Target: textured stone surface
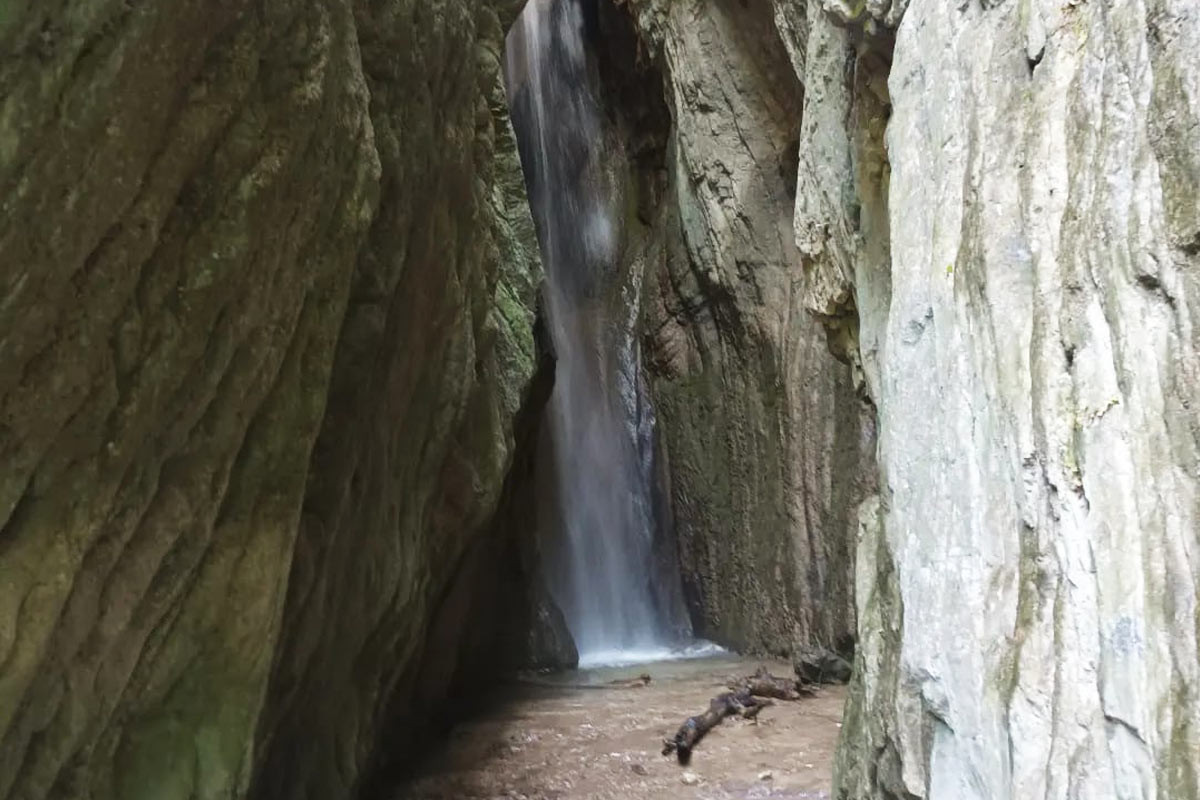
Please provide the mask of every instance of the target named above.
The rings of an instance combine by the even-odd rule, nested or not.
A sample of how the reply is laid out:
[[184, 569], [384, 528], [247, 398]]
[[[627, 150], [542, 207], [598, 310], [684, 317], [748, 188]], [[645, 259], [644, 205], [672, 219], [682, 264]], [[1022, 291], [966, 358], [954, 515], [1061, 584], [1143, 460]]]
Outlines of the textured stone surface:
[[804, 308], [801, 256], [791, 231], [803, 91], [794, 71], [796, 54], [775, 30], [776, 17], [803, 29], [804, 17], [765, 2], [630, 2], [644, 41], [656, 59], [671, 120], [662, 162], [664, 188], [642, 252], [649, 285], [644, 324], [653, 391], [670, 466], [671, 490], [686, 592], [700, 616], [697, 633], [744, 650], [787, 652], [798, 644], [838, 645], [853, 629], [851, 582], [854, 508], [873, 484], [873, 430], [853, 392], [850, 370], [831, 356], [821, 326]]
[[258, 763], [258, 797], [346, 797], [369, 762], [384, 721], [408, 710], [420, 663], [454, 641], [428, 640], [427, 628], [473, 538], [485, 532], [512, 449], [511, 424], [535, 365], [532, 312], [537, 273], [531, 228], [498, 78], [502, 23], [494, 6], [467, 2], [118, 2], [6, 4], [0, 17], [0, 275], [0, 797], [234, 797], [243, 794]]
[[532, 315], [538, 279], [536, 248], [500, 79], [504, 27], [492, 7], [464, 2], [409, 2], [359, 7], [357, 14], [360, 45], [384, 176], [380, 206], [359, 264], [332, 377], [328, 412], [315, 450], [267, 714], [260, 729], [263, 750], [254, 795], [266, 798], [336, 798], [358, 788], [359, 773], [367, 769], [366, 786], [426, 735], [416, 721], [453, 687], [472, 593], [456, 576], [470, 580], [472, 546], [489, 525], [512, 454], [511, 425], [537, 361]]
[[1196, 798], [1200, 735], [1197, 587], [1197, 334], [1190, 315], [1197, 302], [1200, 130], [1200, 9], [1188, 2], [949, 4], [912, 0], [892, 43], [887, 12], [849, 26], [836, 3], [808, 5], [803, 44], [806, 96], [796, 231], [807, 262], [808, 302], [861, 367], [863, 383], [878, 408], [881, 496], [860, 507], [857, 587], [860, 651], [838, 770], [842, 797]]
[[[851, 628], [848, 531], [856, 532], [858, 654], [840, 757], [839, 790], [844, 798], [1192, 798], [1200, 796], [1198, 333], [1190, 314], [1200, 300], [1200, 10], [1192, 0], [864, 0], [627, 0], [642, 46], [620, 52], [670, 113], [651, 112], [626, 83], [612, 96], [633, 156], [629, 215], [643, 226], [627, 255], [651, 288], [643, 322], [690, 599], [701, 611], [701, 633], [750, 649], [835, 640]], [[0, 264], [0, 798], [232, 797], [337, 798], [370, 787], [425, 729], [408, 725], [479, 665], [494, 640], [477, 629], [486, 567], [514, 537], [513, 517], [492, 520], [539, 355], [531, 332], [536, 259], [497, 76], [502, 29], [521, 3], [315, 0], [133, 3], [61, 1], [0, 11]], [[869, 497], [873, 422], [859, 419], [858, 391], [878, 416], [879, 494]], [[549, 609], [543, 647], [570, 658]]]
[[0, 522], [0, 797], [179, 797], [236, 793], [249, 776], [251, 738], [267, 678], [310, 451], [322, 414], [331, 358], [354, 259], [374, 209], [379, 168], [348, 12], [314, 4], [278, 3], [259, 16], [245, 3], [110, 3], [6, 6], [0, 48], [21, 55], [0, 64], [0, 259]]
[[[754, 31], [752, 3], [735, 19], [725, 4], [637, 4], [639, 24], [663, 49], [677, 134], [672, 169], [693, 179], [679, 182], [679, 219], [691, 263], [711, 266], [689, 280], [727, 293], [690, 291], [682, 270], [669, 285], [703, 301], [680, 305], [675, 318], [749, 307], [720, 268], [721, 245], [760, 214], [710, 213], [750, 207], [764, 195], [739, 182], [739, 154], [795, 122], [800, 142], [793, 234], [804, 266], [796, 297], [825, 324], [831, 348], [854, 365], [854, 383], [878, 410], [880, 493], [857, 508], [857, 606], [861, 648], [838, 771], [844, 797], [1197, 797], [1200, 740], [1197, 584], [1198, 335], [1192, 321], [1200, 262], [1200, 83], [1200, 9], [1187, 2], [809, 2], [775, 1], [771, 18], [804, 91], [803, 113], [763, 114], [754, 99], [787, 81], [758, 79], [770, 37], [756, 35], [758, 59], [731, 57], [731, 30]], [[656, 332], [666, 367], [689, 364], [698, 348], [689, 334], [704, 325], [672, 324], [670, 313]], [[735, 341], [746, 316], [727, 314], [712, 325], [722, 342]], [[742, 350], [741, 375], [771, 375]], [[741, 384], [731, 392], [746, 409], [758, 392]], [[756, 485], [732, 469], [733, 495]], [[726, 532], [706, 531], [704, 546], [720, 549]], [[663, 419], [682, 418], [666, 391]], [[690, 481], [687, 462], [672, 464], [676, 481]], [[721, 404], [688, 404], [696, 418]], [[774, 238], [753, 227], [755, 249]], [[766, 308], [783, 308], [777, 295], [764, 294]], [[707, 498], [732, 496], [717, 484]], [[738, 430], [724, 419], [711, 430]]]

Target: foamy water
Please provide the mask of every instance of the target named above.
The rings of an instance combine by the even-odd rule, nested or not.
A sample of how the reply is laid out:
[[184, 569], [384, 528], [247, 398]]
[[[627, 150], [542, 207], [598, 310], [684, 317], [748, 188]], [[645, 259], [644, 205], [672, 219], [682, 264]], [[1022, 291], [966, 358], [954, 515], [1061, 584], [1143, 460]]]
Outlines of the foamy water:
[[712, 642], [699, 640], [686, 646], [680, 647], [658, 647], [627, 649], [604, 649], [581, 653], [578, 668], [583, 669], [591, 669], [605, 667], [621, 667], [667, 661], [699, 659], [728, 653], [728, 651]]

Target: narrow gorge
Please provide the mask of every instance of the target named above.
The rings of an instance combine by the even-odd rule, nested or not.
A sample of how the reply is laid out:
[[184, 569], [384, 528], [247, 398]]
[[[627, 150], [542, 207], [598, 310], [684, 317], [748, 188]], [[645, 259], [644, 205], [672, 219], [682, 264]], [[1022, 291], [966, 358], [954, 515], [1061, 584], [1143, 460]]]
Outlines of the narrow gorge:
[[[0, 5], [0, 791], [2, 800], [391, 800], [395, 798], [836, 798], [840, 800], [1200, 800], [1200, 328], [1190, 317], [1200, 306], [1200, 3], [1175, 0], [168, 0], [17, 0]], [[716, 729], [686, 769], [656, 753], [731, 671], [849, 663], [848, 684]], [[488, 784], [420, 782], [458, 746]]]

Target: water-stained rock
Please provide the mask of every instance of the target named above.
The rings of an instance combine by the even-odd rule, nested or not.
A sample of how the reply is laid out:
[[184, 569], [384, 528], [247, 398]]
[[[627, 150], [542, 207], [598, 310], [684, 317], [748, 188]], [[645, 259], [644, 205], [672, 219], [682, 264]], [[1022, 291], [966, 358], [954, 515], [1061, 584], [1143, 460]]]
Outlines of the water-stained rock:
[[782, 652], [807, 643], [832, 646], [853, 633], [852, 582], [854, 508], [874, 484], [872, 419], [855, 394], [851, 371], [832, 356], [822, 326], [806, 308], [802, 255], [792, 230], [804, 90], [794, 71], [796, 52], [776, 30], [775, 19], [803, 27], [793, 9], [774, 9], [769, 2], [631, 2], [626, 5], [639, 30], [646, 72], [639, 84], [666, 105], [656, 168], [661, 176], [643, 244], [631, 257], [642, 261], [652, 291], [645, 304], [643, 324], [653, 391], [670, 467], [670, 488], [685, 585], [701, 634], [744, 650]]

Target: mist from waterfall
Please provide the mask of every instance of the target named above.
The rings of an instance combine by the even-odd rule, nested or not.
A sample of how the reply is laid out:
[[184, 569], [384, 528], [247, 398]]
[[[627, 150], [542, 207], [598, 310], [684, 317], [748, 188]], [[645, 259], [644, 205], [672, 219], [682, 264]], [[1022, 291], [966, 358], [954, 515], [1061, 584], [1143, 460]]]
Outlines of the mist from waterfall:
[[585, 35], [585, 9], [579, 0], [531, 0], [508, 37], [506, 73], [509, 99], [547, 275], [544, 295], [546, 316], [557, 359], [555, 387], [546, 412], [542, 461], [548, 468], [539, 489], [546, 500], [539, 524], [549, 566], [547, 579], [579, 648], [581, 665], [665, 658], [691, 637], [672, 549], [665, 560], [655, 538], [660, 529], [655, 500], [655, 421], [642, 373], [636, 326], [640, 306], [641, 274], [622, 274], [617, 261], [622, 240], [620, 146], [606, 137]]

